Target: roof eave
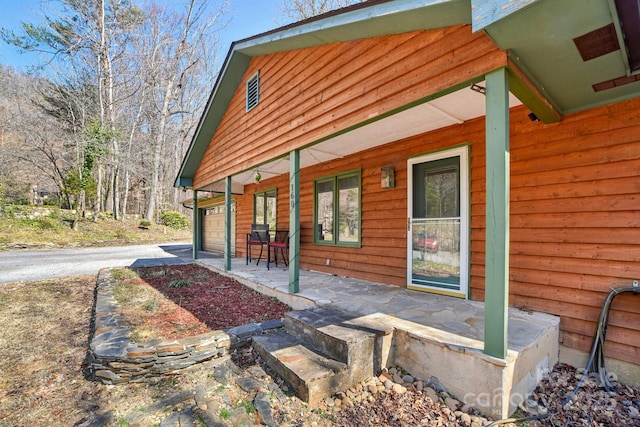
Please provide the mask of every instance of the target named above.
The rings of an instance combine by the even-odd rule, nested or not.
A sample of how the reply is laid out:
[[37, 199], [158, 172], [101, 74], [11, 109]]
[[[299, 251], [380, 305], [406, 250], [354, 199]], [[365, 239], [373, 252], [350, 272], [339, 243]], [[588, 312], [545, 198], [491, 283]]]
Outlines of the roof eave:
[[183, 183], [190, 182], [193, 186], [193, 179], [200, 162], [219, 124], [253, 57], [285, 51], [305, 48], [332, 43], [399, 33], [437, 28], [460, 24], [469, 24], [471, 19], [471, 8], [468, 0], [382, 0], [361, 3], [302, 21], [232, 43], [183, 161], [173, 186], [184, 187]]

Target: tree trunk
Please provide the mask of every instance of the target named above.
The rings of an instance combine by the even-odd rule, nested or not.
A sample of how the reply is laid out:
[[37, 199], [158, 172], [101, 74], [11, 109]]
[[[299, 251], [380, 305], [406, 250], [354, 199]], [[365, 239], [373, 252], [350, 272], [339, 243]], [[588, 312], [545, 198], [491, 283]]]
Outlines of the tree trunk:
[[123, 194], [122, 207], [121, 220], [123, 223], [126, 221], [127, 209], [128, 198], [130, 181], [130, 175], [128, 169], [126, 172], [125, 170], [124, 185]]
[[94, 221], [97, 221], [101, 211], [102, 205], [102, 166], [98, 163], [97, 170], [97, 175], [96, 192], [94, 212]]
[[148, 206], [146, 218], [152, 220], [155, 214], [157, 193], [159, 178], [159, 168], [163, 146], [165, 138], [166, 126], [170, 101], [173, 93], [173, 81], [169, 79], [166, 83], [166, 88], [161, 111], [159, 114], [159, 123], [156, 133], [154, 150], [152, 162], [152, 176], [150, 186], [149, 204]]

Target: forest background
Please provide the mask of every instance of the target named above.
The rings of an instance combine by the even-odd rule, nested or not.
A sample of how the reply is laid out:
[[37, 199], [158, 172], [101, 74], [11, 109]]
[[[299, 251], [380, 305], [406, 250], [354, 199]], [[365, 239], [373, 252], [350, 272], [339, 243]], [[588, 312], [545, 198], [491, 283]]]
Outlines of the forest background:
[[[162, 211], [181, 211], [181, 202], [192, 196], [172, 186], [229, 46], [220, 44], [233, 22], [234, 0], [186, 0], [175, 2], [156, 0], [49, 0], [40, 3], [43, 20], [34, 23], [22, 22], [19, 29], [0, 28], [0, 39], [12, 49], [30, 54], [37, 53], [40, 63], [24, 71], [0, 62], [0, 209], [7, 204], [42, 204], [75, 210], [80, 215], [98, 218], [101, 214], [117, 220], [133, 215], [156, 221]], [[249, 22], [245, 34], [249, 36], [282, 25], [358, 2], [346, 0], [279, 0], [274, 17], [261, 23]]]

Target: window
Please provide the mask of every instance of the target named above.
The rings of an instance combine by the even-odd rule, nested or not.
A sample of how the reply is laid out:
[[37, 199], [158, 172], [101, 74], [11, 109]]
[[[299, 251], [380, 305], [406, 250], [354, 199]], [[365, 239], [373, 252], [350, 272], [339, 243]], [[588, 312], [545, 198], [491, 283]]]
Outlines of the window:
[[316, 228], [314, 232], [314, 242], [318, 244], [349, 246], [360, 246], [360, 216], [361, 174], [359, 170], [319, 179], [315, 181], [315, 204], [314, 211]]
[[257, 193], [254, 194], [254, 212], [253, 223], [258, 224], [269, 224], [269, 230], [276, 230], [277, 206], [277, 194], [276, 189]]
[[259, 71], [249, 78], [246, 84], [246, 111], [249, 111], [259, 104], [259, 100]]

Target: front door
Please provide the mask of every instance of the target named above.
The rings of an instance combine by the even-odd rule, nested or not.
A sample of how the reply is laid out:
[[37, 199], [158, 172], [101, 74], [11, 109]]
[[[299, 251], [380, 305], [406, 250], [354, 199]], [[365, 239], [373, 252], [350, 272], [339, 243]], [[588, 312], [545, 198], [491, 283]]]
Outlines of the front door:
[[409, 226], [408, 241], [408, 288], [466, 298], [468, 293], [469, 244], [468, 185], [468, 147], [461, 147], [415, 158], [408, 161], [408, 222]]

